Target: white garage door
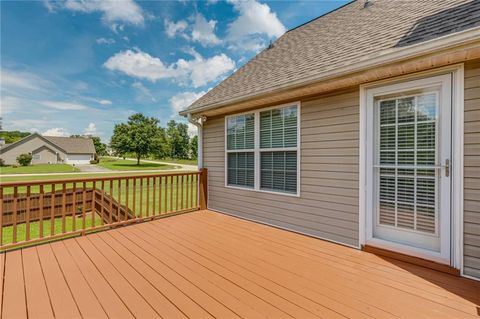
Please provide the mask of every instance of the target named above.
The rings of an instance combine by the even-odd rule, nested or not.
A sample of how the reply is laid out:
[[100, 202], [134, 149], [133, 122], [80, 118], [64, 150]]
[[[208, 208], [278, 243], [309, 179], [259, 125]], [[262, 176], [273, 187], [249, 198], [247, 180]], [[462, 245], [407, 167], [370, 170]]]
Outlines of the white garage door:
[[66, 159], [66, 163], [71, 164], [89, 164], [91, 159], [91, 155], [85, 154], [69, 154]]

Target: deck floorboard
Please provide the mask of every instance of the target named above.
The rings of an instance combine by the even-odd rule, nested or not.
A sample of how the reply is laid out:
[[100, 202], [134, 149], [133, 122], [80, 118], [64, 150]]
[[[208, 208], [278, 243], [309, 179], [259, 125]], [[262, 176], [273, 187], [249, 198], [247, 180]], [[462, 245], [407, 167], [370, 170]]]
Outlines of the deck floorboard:
[[0, 254], [0, 271], [3, 275], [0, 285], [0, 312], [2, 318], [133, 318], [393, 318], [480, 318], [480, 282], [451, 275], [302, 235], [209, 211], [200, 211], [133, 225]]

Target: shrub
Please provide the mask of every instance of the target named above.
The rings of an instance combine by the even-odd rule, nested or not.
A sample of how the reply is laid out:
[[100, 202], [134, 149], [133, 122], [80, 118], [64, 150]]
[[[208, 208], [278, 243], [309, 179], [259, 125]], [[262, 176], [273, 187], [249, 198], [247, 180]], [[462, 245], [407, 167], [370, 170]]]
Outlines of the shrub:
[[0, 167], [6, 166], [5, 165], [5, 161], [4, 160], [0, 158]]
[[90, 160], [90, 164], [98, 164], [99, 161], [97, 160]]
[[32, 159], [32, 155], [30, 154], [20, 154], [16, 159], [18, 163], [22, 166], [29, 166], [31, 163]]

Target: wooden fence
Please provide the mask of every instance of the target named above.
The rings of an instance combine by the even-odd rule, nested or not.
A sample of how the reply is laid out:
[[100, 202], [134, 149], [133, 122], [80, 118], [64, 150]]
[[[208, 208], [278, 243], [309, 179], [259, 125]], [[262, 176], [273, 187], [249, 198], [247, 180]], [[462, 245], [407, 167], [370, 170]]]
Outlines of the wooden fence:
[[207, 208], [207, 170], [203, 169], [198, 172], [188, 172], [148, 175], [36, 181], [0, 183], [0, 251], [40, 242], [56, 239], [148, 220], [189, 211]]

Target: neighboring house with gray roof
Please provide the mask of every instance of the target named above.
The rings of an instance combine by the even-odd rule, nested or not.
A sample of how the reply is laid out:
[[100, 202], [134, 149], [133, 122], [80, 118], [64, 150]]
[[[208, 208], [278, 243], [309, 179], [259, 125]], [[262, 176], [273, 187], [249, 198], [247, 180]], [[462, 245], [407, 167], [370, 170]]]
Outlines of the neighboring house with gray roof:
[[26, 153], [33, 155], [32, 164], [55, 164], [59, 163], [76, 164], [89, 164], [90, 160], [94, 159], [96, 154], [94, 145], [92, 139], [80, 137], [61, 137], [43, 136], [37, 133], [34, 133], [16, 142], [6, 145], [0, 146], [0, 158], [3, 159], [6, 165], [11, 165], [16, 164], [16, 159], [18, 155]]
[[480, 1], [440, 0], [417, 1], [361, 0], [349, 4], [287, 32], [271, 45], [180, 113], [199, 127], [199, 167], [208, 168], [209, 209], [272, 225], [358, 248], [380, 251], [414, 262], [425, 263], [436, 269], [447, 269], [480, 279]]

